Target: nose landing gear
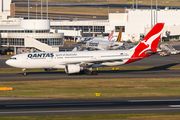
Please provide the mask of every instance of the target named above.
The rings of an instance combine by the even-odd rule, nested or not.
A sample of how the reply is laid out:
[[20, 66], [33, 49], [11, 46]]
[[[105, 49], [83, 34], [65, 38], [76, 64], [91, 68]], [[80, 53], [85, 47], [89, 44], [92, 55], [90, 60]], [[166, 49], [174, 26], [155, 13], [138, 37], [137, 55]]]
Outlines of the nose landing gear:
[[25, 69], [22, 69], [24, 77], [25, 76], [27, 75], [25, 71], [27, 69], [23, 68]]

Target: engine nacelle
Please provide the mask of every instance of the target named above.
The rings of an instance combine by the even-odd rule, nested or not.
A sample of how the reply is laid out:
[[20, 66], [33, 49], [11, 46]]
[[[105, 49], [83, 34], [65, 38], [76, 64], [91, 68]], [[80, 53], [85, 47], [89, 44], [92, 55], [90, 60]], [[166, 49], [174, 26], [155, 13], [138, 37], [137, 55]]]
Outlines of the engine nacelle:
[[71, 64], [73, 65], [66, 65], [65, 68], [65, 72], [69, 74], [78, 73], [80, 72], [81, 68], [80, 66], [75, 64], [76, 65]]

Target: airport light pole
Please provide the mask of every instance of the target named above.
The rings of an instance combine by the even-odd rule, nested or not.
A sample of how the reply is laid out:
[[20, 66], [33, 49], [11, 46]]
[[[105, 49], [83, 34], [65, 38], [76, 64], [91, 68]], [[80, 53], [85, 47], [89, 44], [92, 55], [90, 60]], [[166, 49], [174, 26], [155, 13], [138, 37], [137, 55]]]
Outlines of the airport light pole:
[[138, 0], [136, 0], [136, 9], [138, 9]]
[[42, 0], [41, 1], [41, 20], [42, 18]]
[[108, 23], [109, 21], [109, 5], [108, 7]]
[[28, 20], [29, 18], [29, 0], [28, 1]]
[[36, 20], [37, 18], [37, 3], [36, 5]]
[[48, 0], [46, 0], [47, 10], [47, 20], [48, 18]]
[[156, 0], [156, 24], [158, 22], [157, 19], [158, 15], [157, 17], [158, 12], [157, 11], [158, 11], [157, 4], [157, 0]]
[[153, 20], [152, 15], [152, 0], [151, 0], [151, 28], [152, 30], [153, 23], [152, 22], [153, 22], [152, 18]]
[[132, 6], [134, 10], [134, 1], [135, 0], [132, 0], [132, 4], [133, 6]]

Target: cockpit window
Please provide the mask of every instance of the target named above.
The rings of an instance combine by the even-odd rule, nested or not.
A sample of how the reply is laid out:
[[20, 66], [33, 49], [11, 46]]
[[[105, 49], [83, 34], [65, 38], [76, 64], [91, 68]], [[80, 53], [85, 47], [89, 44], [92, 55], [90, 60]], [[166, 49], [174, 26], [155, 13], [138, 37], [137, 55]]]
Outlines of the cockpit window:
[[12, 58], [9, 59], [11, 60], [16, 60], [17, 58], [16, 57], [12, 57]]

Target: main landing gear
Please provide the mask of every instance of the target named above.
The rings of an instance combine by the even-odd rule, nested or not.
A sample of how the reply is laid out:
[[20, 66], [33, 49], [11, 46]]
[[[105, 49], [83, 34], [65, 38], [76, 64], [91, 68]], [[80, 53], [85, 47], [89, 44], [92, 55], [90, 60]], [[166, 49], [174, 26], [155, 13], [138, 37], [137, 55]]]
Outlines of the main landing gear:
[[27, 75], [25, 71], [27, 69], [23, 68], [25, 69], [22, 69], [24, 77], [25, 76]]
[[86, 74], [89, 75], [98, 75], [97, 72], [98, 71], [92, 71], [92, 68], [88, 69], [90, 70], [87, 70]]

